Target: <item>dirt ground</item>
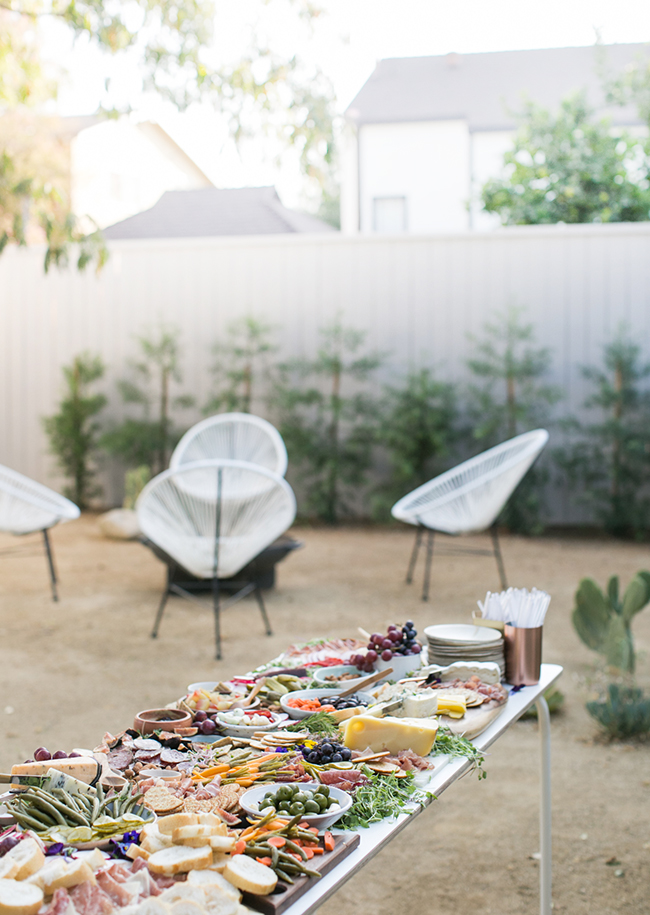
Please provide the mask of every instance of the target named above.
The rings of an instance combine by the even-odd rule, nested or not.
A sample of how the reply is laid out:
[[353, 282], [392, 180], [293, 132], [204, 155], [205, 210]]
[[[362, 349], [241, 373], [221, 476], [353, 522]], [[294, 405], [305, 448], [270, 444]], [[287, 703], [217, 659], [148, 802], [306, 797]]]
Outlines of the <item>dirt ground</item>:
[[[278, 567], [278, 587], [266, 598], [275, 634], [266, 638], [256, 603], [249, 598], [224, 613], [224, 661], [214, 662], [211, 614], [179, 599], [170, 600], [157, 642], [148, 637], [164, 578], [163, 566], [141, 545], [103, 540], [91, 515], [52, 531], [61, 584], [61, 602], [50, 601], [44, 559], [36, 538], [32, 549], [0, 556], [0, 767], [31, 757], [36, 746], [67, 749], [98, 744], [105, 729], [115, 731], [130, 725], [136, 711], [173, 701], [191, 681], [238, 674], [274, 656], [292, 642], [319, 636], [356, 636], [359, 624], [370, 631], [411, 617], [419, 630], [433, 622], [468, 621], [477, 599], [498, 586], [493, 560], [485, 556], [436, 556], [431, 602], [421, 603], [418, 587], [403, 584], [412, 539], [408, 531], [387, 529], [295, 530], [305, 546]], [[594, 657], [578, 640], [569, 622], [573, 594], [580, 578], [590, 574], [603, 584], [609, 574], [620, 573], [624, 583], [639, 569], [650, 567], [649, 548], [604, 540], [549, 538], [533, 540], [509, 537], [502, 544], [511, 585], [545, 588], [553, 597], [545, 630], [544, 659], [566, 667], [560, 686], [566, 696], [566, 711], [553, 720], [554, 911], [573, 914], [650, 913], [650, 746], [606, 745], [594, 741], [595, 726], [583, 708], [594, 687]], [[323, 915], [397, 915], [406, 911], [447, 915], [521, 915], [538, 911], [538, 810], [538, 739], [536, 722], [519, 722], [492, 749], [486, 764], [488, 778], [480, 783], [473, 773], [454, 785], [321, 909]], [[634, 621], [640, 682], [650, 683], [650, 611], [643, 612]], [[27, 541], [1, 536], [0, 549], [24, 545]]]

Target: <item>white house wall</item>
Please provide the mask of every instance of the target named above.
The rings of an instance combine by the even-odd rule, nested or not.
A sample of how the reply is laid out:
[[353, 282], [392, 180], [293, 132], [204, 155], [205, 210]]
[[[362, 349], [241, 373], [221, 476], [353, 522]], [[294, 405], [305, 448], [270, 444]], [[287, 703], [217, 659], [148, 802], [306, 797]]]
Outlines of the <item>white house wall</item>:
[[[518, 227], [487, 233], [401, 237], [288, 236], [112, 242], [110, 259], [100, 276], [71, 269], [42, 273], [43, 249], [8, 249], [0, 258], [0, 462], [43, 482], [61, 487], [42, 429], [42, 418], [54, 412], [62, 390], [62, 367], [83, 351], [100, 354], [108, 369], [102, 386], [110, 401], [102, 421], [117, 421], [124, 413], [115, 385], [137, 353], [135, 338], [163, 321], [180, 328], [185, 379], [177, 390], [190, 391], [204, 404], [210, 390], [211, 347], [232, 320], [251, 313], [278, 327], [279, 358], [314, 354], [319, 328], [340, 314], [345, 323], [368, 331], [368, 346], [388, 354], [379, 380], [397, 379], [411, 366], [434, 366], [438, 376], [462, 386], [468, 381], [466, 361], [473, 349], [468, 337], [508, 304], [525, 306], [539, 342], [553, 353], [549, 380], [564, 391], [557, 415], [578, 414], [588, 389], [580, 367], [599, 363], [604, 345], [625, 321], [642, 348], [644, 362], [650, 359], [650, 223], [609, 225]], [[121, 479], [115, 468], [104, 475], [106, 501], [121, 500]], [[559, 520], [576, 519], [565, 493], [554, 496], [554, 517]], [[198, 409], [183, 415], [187, 425], [201, 417]], [[558, 442], [558, 428], [552, 427], [551, 448]]]
[[375, 199], [405, 197], [407, 218], [406, 231], [412, 233], [462, 231], [469, 227], [468, 209], [470, 174], [470, 138], [466, 122], [461, 120], [363, 125], [358, 130], [360, 189], [360, 228], [362, 232], [372, 232], [374, 228], [373, 204]]

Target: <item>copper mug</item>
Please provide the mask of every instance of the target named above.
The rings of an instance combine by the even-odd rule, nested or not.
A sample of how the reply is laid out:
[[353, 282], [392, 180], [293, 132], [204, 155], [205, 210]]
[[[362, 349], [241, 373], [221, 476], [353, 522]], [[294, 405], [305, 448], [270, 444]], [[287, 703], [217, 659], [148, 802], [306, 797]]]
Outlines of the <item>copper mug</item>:
[[514, 686], [535, 685], [539, 682], [540, 674], [542, 650], [542, 637], [543, 627], [531, 628], [519, 628], [506, 624], [504, 630], [505, 664], [505, 676], [506, 682]]

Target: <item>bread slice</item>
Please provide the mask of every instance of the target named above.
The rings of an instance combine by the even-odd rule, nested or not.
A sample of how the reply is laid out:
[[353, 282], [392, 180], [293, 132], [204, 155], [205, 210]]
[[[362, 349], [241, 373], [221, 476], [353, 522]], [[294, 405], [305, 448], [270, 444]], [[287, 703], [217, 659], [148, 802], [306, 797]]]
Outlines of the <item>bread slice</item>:
[[146, 836], [141, 842], [140, 846], [146, 853], [151, 854], [172, 846], [173, 842], [171, 836], [159, 833]]
[[217, 835], [218, 836], [212, 836], [207, 840], [213, 851], [225, 853], [232, 852], [236, 841], [237, 840], [233, 837]]
[[230, 859], [230, 855], [213, 850], [213, 858], [211, 866], [210, 864], [210, 869], [222, 874], [226, 865]]
[[158, 851], [151, 855], [147, 863], [149, 868], [152, 872], [170, 876], [208, 867], [212, 864], [212, 851], [209, 845], [199, 848], [194, 848], [186, 846], [175, 846]]
[[271, 893], [277, 884], [277, 877], [272, 869], [248, 856], [242, 854], [232, 857], [226, 865], [223, 873], [225, 878], [235, 886], [242, 890], [258, 895], [267, 895]]
[[44, 896], [42, 889], [32, 884], [10, 879], [0, 879], [0, 915], [35, 915], [43, 904]]
[[[151, 896], [142, 900], [136, 907], [137, 911], [137, 915], [170, 915], [170, 907], [158, 897]], [[126, 911], [123, 906], [119, 911], [121, 915]]]
[[170, 908], [172, 915], [205, 915], [205, 910], [203, 904], [193, 900], [179, 900], [172, 904]]
[[203, 905], [207, 915], [235, 915], [240, 906], [238, 901], [225, 893], [221, 888], [214, 886], [206, 886], [204, 889], [204, 901]]
[[40, 845], [34, 838], [27, 838], [22, 840], [19, 844], [13, 847], [5, 856], [4, 860], [10, 859], [16, 866], [12, 878], [18, 880], [23, 880], [30, 876], [40, 869], [45, 861], [45, 857]]
[[180, 826], [173, 830], [172, 839], [175, 844], [186, 845], [197, 847], [208, 844], [208, 839], [213, 836], [221, 838], [220, 834], [215, 831], [217, 827], [210, 825], [199, 825]]
[[218, 872], [210, 868], [207, 869], [191, 871], [188, 875], [187, 880], [187, 884], [201, 887], [210, 886], [218, 887], [224, 893], [237, 902], [241, 900], [242, 895], [240, 891], [228, 881]]
[[194, 813], [177, 813], [162, 817], [157, 820], [157, 825], [160, 833], [167, 835], [172, 836], [174, 830], [180, 827], [194, 825], [198, 824], [198, 816]]
[[217, 814], [206, 812], [197, 813], [199, 825], [210, 825], [220, 830], [214, 834], [221, 835], [227, 835], [227, 826]]
[[146, 860], [150, 857], [150, 853], [139, 845], [134, 843], [130, 844], [125, 853], [126, 857], [134, 861], [138, 858], [141, 857]]
[[204, 893], [203, 888], [185, 881], [177, 883], [165, 890], [158, 898], [170, 907], [178, 901], [192, 900], [202, 905], [204, 898]]
[[109, 860], [108, 856], [103, 853], [99, 848], [97, 848], [90, 850], [81, 850], [75, 851], [75, 857], [84, 860], [91, 868], [95, 872], [107, 864]]
[[88, 863], [82, 859], [67, 860], [57, 856], [46, 859], [44, 865], [28, 879], [29, 883], [40, 887], [46, 895], [52, 895], [57, 888], [62, 887], [69, 888], [84, 882], [97, 883], [92, 869]]

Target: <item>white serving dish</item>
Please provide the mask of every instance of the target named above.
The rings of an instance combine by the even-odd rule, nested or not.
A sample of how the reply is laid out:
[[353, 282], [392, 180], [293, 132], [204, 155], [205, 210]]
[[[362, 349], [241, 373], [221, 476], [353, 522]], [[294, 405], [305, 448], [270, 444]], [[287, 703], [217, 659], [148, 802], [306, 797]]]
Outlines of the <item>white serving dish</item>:
[[386, 670], [391, 667], [394, 671], [384, 678], [393, 681], [397, 681], [402, 679], [419, 670], [422, 664], [422, 653], [415, 655], [394, 656], [390, 661], [384, 661], [380, 658], [375, 662], [374, 667], [376, 671]]
[[235, 725], [223, 723], [219, 720], [219, 712], [216, 716], [216, 720], [219, 730], [219, 736], [243, 737], [247, 738], [258, 732], [275, 731], [279, 725], [287, 720], [287, 714], [274, 714], [274, 718], [272, 722], [267, 725]]
[[501, 676], [500, 665], [494, 662], [477, 662], [468, 661], [464, 662], [455, 662], [446, 666], [432, 664], [422, 668], [418, 674], [422, 676], [434, 673], [439, 676], [441, 680], [452, 680], [459, 679], [466, 680], [473, 676], [478, 676], [482, 682], [490, 684], [499, 684]]
[[192, 683], [187, 686], [187, 693], [190, 694], [197, 690], [204, 690], [208, 692], [213, 692], [216, 688], [219, 682], [220, 681], [201, 681]]
[[[291, 718], [299, 720], [307, 718], [315, 712], [294, 708], [286, 704], [288, 700], [297, 698], [306, 699], [320, 698], [321, 700], [330, 697], [334, 700], [342, 690], [334, 689], [321, 688], [319, 689], [301, 690], [288, 693], [282, 696], [280, 700], [281, 707]], [[355, 694], [370, 704], [373, 700], [372, 696], [369, 693], [361, 692]]]
[[[307, 822], [312, 826], [322, 829], [328, 828], [338, 821], [352, 807], [353, 799], [349, 793], [330, 785], [330, 796], [335, 798], [340, 806], [326, 813], [318, 814], [305, 814], [301, 820]], [[251, 816], [260, 816], [259, 803], [268, 791], [275, 791], [288, 783], [272, 783], [251, 788], [240, 797], [239, 803], [243, 810]], [[307, 788], [314, 789], [320, 786], [318, 782], [300, 783], [300, 788]], [[288, 820], [292, 817], [281, 812], [278, 817]]]
[[440, 642], [443, 646], [446, 645], [461, 647], [468, 644], [475, 645], [484, 643], [493, 644], [502, 642], [502, 633], [498, 630], [487, 627], [464, 624], [440, 624], [425, 628], [424, 633], [428, 639], [436, 643]]
[[[353, 665], [340, 665], [330, 667], [322, 668], [314, 673], [314, 679], [326, 689], [335, 689], [340, 690], [352, 687], [362, 681], [370, 675], [360, 671]], [[352, 673], [356, 671], [359, 675], [355, 678], [336, 682], [325, 681], [325, 677], [332, 674], [339, 674]]]

